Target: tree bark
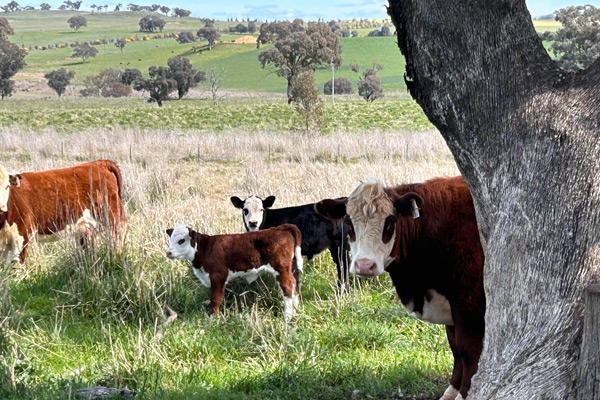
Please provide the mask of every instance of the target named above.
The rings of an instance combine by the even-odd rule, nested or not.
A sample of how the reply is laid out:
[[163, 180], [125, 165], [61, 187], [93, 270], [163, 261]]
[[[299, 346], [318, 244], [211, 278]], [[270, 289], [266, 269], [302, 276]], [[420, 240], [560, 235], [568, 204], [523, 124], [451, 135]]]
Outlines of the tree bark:
[[407, 86], [430, 120], [441, 132], [472, 192], [485, 256], [484, 281], [487, 300], [485, 348], [468, 399], [598, 399], [598, 395], [578, 393], [580, 370], [590, 367], [579, 363], [583, 320], [583, 291], [589, 284], [600, 280], [600, 144], [600, 59], [586, 70], [576, 74], [564, 72], [551, 60], [537, 36], [524, 0], [483, 0], [461, 1], [435, 0], [390, 0], [389, 12], [397, 29], [398, 45], [405, 57]]

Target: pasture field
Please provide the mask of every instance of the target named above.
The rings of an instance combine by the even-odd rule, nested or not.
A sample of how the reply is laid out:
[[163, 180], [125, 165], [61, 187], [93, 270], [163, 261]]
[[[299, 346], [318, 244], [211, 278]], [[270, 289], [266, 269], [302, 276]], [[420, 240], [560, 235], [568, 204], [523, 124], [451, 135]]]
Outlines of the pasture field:
[[[15, 126], [0, 122], [0, 161], [6, 168], [24, 171], [55, 168], [104, 157], [118, 161], [124, 176], [124, 193], [129, 225], [125, 246], [118, 250], [100, 242], [94, 252], [82, 253], [70, 240], [34, 246], [26, 265], [1, 267], [0, 278], [0, 398], [23, 399], [72, 399], [77, 388], [99, 385], [139, 390], [138, 399], [308, 399], [431, 398], [444, 392], [453, 360], [442, 327], [409, 319], [399, 304], [387, 275], [375, 280], [352, 279], [350, 293], [340, 296], [335, 289], [335, 267], [327, 253], [306, 264], [301, 281], [302, 300], [297, 315], [288, 326], [283, 321], [280, 295], [272, 277], [250, 284], [238, 282], [229, 285], [221, 317], [212, 318], [203, 302], [208, 299], [208, 291], [199, 285], [184, 263], [167, 260], [164, 254], [167, 244], [165, 229], [183, 222], [209, 234], [243, 231], [240, 213], [229, 202], [230, 195], [277, 195], [275, 207], [294, 205], [347, 194], [361, 179], [380, 178], [389, 184], [424, 180], [434, 176], [458, 174], [456, 166], [440, 135], [428, 128], [400, 126], [346, 129], [315, 137], [273, 128], [272, 122], [252, 130], [251, 123], [215, 129], [216, 123], [208, 123], [202, 128], [167, 122], [142, 129], [110, 120], [100, 123], [34, 125], [44, 113], [89, 111], [100, 107], [99, 119], [105, 111], [99, 101], [37, 103], [13, 100], [1, 103], [3, 112], [22, 115]], [[165, 327], [165, 305], [177, 311], [178, 319]], [[163, 110], [140, 105], [140, 111], [150, 120]], [[379, 105], [373, 105], [372, 114], [378, 114]], [[226, 106], [212, 113], [226, 112]]]

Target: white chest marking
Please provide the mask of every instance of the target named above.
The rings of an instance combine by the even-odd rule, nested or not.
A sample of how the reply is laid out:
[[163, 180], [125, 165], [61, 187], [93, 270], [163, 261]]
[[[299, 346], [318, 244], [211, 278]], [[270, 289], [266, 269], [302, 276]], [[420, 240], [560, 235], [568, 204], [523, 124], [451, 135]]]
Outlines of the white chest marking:
[[451, 308], [447, 298], [435, 290], [431, 289], [427, 291], [423, 306], [423, 312], [414, 312], [414, 300], [412, 300], [403, 306], [409, 315], [426, 322], [445, 325], [454, 325], [453, 319], [451, 313]]
[[194, 274], [198, 279], [202, 285], [208, 288], [210, 288], [211, 284], [209, 274], [205, 272], [203, 268], [196, 268], [192, 267], [192, 270]]

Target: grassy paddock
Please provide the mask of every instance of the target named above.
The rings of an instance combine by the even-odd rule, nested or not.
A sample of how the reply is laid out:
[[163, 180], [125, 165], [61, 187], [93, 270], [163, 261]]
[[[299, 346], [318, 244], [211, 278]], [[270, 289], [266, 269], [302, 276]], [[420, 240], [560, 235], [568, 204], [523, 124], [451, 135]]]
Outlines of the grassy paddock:
[[[221, 318], [212, 318], [202, 302], [208, 299], [208, 291], [200, 286], [183, 263], [169, 261], [163, 256], [168, 241], [164, 230], [182, 221], [210, 234], [243, 231], [240, 215], [229, 202], [229, 195], [277, 195], [276, 206], [294, 205], [348, 193], [361, 178], [378, 177], [389, 183], [419, 181], [433, 176], [458, 174], [444, 141], [434, 132], [384, 132], [338, 133], [317, 137], [281, 133], [234, 130], [206, 133], [169, 129], [151, 130], [94, 128], [71, 133], [0, 127], [0, 156], [5, 167], [26, 171], [66, 166], [101, 157], [118, 160], [125, 180], [124, 197], [128, 213], [129, 229], [125, 246], [117, 253], [101, 247], [93, 254], [81, 254], [70, 241], [36, 246], [25, 266], [3, 268], [0, 289], [3, 316], [0, 338], [0, 397], [24, 399], [43, 398], [69, 399], [76, 388], [99, 384], [128, 387], [141, 391], [137, 398], [278, 399], [398, 398], [399, 394], [429, 398], [442, 393], [451, 368], [451, 356], [441, 327], [408, 319], [397, 302], [387, 276], [377, 280], [352, 280], [352, 290], [346, 297], [335, 294], [335, 269], [328, 255], [322, 255], [308, 264], [302, 277], [302, 300], [298, 315], [287, 327], [282, 319], [280, 296], [272, 278], [265, 278], [250, 285], [239, 282], [229, 285]], [[154, 333], [164, 323], [164, 305], [169, 305], [180, 314], [176, 322], [162, 328], [162, 341]]]

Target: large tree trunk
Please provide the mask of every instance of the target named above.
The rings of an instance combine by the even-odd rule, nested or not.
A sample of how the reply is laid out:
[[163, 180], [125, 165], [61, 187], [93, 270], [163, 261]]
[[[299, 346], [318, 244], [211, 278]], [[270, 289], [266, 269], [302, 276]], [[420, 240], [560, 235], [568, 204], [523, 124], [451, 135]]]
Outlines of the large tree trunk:
[[486, 258], [484, 277], [487, 302], [485, 347], [468, 399], [598, 399], [598, 394], [579, 393], [580, 357], [584, 288], [600, 279], [600, 141], [600, 59], [579, 75], [562, 72], [549, 57], [537, 36], [524, 0], [478, 0], [468, 1], [430, 0], [390, 0], [389, 12], [397, 29], [399, 47], [406, 58], [407, 84], [411, 93], [445, 138], [472, 192]]

